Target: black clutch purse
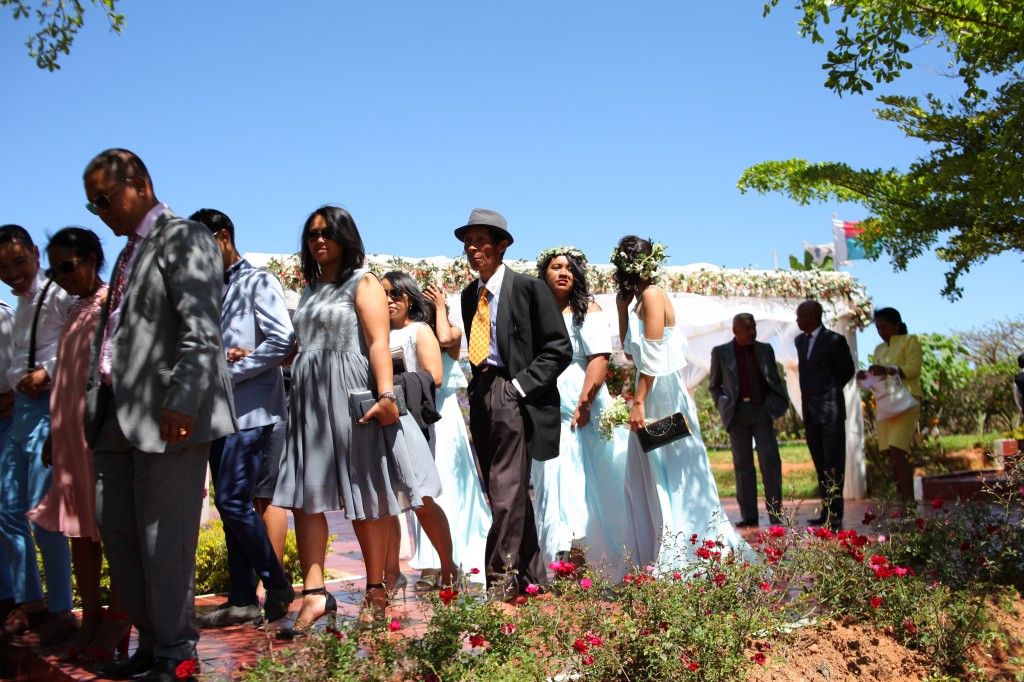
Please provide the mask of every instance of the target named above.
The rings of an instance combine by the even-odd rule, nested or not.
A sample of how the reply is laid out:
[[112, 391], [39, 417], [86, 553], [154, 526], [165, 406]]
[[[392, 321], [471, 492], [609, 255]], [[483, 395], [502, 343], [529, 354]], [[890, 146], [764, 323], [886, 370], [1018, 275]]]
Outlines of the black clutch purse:
[[[368, 389], [350, 391], [350, 398], [355, 415], [356, 420], [360, 419], [364, 416], [366, 412], [376, 404], [377, 400]], [[404, 393], [404, 389], [401, 385], [397, 385], [393, 387], [396, 395], [396, 404], [400, 416], [408, 414]]]
[[687, 436], [691, 435], [691, 431], [685, 417], [682, 413], [678, 412], [669, 416], [647, 424], [636, 432], [642, 449], [646, 453]]

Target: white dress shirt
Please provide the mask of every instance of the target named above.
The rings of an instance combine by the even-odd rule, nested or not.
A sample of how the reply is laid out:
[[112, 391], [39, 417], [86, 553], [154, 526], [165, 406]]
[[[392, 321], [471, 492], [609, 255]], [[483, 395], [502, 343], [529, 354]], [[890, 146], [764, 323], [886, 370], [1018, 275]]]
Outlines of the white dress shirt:
[[9, 382], [7, 373], [12, 363], [13, 357], [14, 337], [13, 324], [15, 311], [8, 305], [0, 300], [0, 394], [5, 394], [13, 390], [13, 385]]
[[[488, 298], [490, 318], [490, 343], [488, 355], [481, 364], [487, 364], [503, 368], [505, 364], [500, 356], [497, 337], [497, 315], [502, 285], [506, 267], [502, 262], [486, 283], [481, 277], [479, 286], [485, 287], [488, 293]], [[522, 397], [526, 396], [517, 379], [513, 378], [512, 383]]]
[[[46, 297], [42, 304], [36, 332], [35, 359], [36, 368], [43, 368], [52, 379], [58, 344], [73, 300], [59, 285], [52, 284], [46, 292]], [[29, 372], [29, 348], [33, 321], [39, 300], [48, 280], [45, 277], [40, 269], [28, 292], [23, 295], [17, 293], [18, 301], [14, 319], [14, 338], [12, 358], [9, 366], [6, 370], [6, 378], [10, 388], [16, 386], [20, 379]]]

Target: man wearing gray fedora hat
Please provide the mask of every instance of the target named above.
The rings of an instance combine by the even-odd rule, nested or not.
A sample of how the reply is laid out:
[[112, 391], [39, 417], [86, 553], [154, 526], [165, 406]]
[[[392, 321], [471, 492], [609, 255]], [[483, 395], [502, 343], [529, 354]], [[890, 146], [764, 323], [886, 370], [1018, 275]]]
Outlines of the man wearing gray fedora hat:
[[571, 361], [572, 348], [556, 299], [542, 280], [512, 271], [502, 263], [505, 251], [514, 241], [503, 216], [493, 210], [474, 209], [467, 224], [455, 230], [455, 236], [462, 241], [470, 267], [480, 275], [462, 291], [461, 306], [473, 376], [469, 386], [470, 428], [484, 478], [493, 518], [486, 545], [487, 583], [493, 594], [516, 603], [524, 603], [526, 585], [546, 583], [546, 571], [538, 542], [533, 506], [529, 496], [530, 459], [547, 460], [558, 456], [560, 427], [559, 404], [556, 379]]

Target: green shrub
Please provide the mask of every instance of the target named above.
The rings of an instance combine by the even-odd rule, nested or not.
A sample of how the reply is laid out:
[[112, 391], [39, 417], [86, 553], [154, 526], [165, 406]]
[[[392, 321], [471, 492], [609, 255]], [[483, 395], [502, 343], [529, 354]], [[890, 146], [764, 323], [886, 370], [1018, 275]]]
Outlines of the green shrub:
[[[227, 551], [222, 522], [218, 518], [204, 525], [200, 531], [196, 557], [196, 594], [207, 594], [225, 592], [229, 589]], [[284, 571], [292, 581], [301, 580], [302, 573], [299, 561], [295, 534], [293, 530], [288, 530], [284, 550]], [[327, 542], [328, 552], [337, 535], [330, 535]]]

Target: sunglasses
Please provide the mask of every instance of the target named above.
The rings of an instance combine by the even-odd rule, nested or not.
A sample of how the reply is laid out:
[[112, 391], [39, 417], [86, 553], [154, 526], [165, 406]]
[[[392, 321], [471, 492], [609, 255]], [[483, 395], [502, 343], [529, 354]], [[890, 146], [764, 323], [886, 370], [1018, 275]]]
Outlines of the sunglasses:
[[63, 261], [55, 263], [43, 273], [49, 279], [54, 279], [57, 274], [71, 274], [76, 268], [79, 262], [80, 261], [75, 260], [70, 261]]
[[392, 289], [390, 290], [386, 290], [386, 294], [389, 299], [397, 303], [402, 301], [405, 295], [403, 291], [396, 289]]
[[304, 234], [304, 238], [308, 243], [313, 243], [321, 239], [328, 241], [335, 241], [328, 230], [324, 229], [322, 230], [307, 230]]
[[110, 198], [126, 184], [132, 180], [135, 176], [132, 176], [119, 183], [116, 187], [106, 194], [100, 194], [93, 198], [86, 205], [86, 209], [96, 216], [100, 210], [108, 209], [111, 205]]

